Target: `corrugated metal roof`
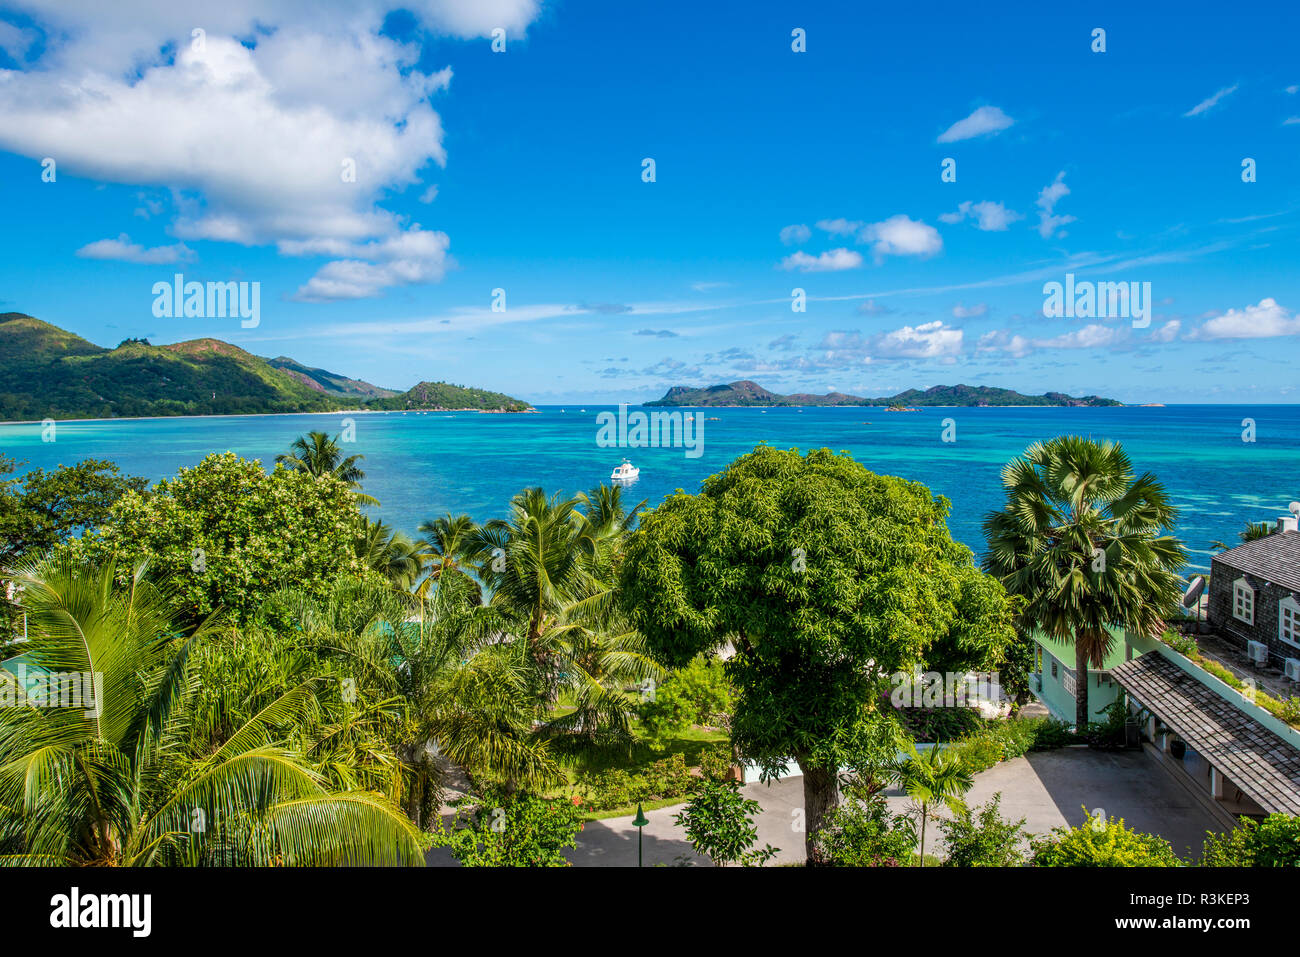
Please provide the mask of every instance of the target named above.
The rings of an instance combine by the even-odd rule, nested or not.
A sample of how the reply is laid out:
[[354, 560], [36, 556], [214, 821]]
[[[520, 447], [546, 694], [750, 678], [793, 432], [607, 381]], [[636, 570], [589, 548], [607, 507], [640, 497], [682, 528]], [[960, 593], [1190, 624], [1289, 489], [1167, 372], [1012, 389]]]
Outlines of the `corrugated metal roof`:
[[1240, 571], [1252, 574], [1296, 591], [1300, 591], [1300, 532], [1288, 531], [1274, 533], [1215, 555], [1213, 559]]
[[1114, 668], [1111, 676], [1267, 812], [1300, 815], [1300, 751], [1159, 653], [1152, 651]]

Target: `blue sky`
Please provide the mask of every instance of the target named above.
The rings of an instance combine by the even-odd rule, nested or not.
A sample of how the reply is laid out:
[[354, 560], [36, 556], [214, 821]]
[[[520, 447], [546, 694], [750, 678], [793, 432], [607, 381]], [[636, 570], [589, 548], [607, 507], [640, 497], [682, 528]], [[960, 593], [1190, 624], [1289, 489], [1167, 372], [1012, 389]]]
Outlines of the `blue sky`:
[[[497, 389], [541, 403], [643, 401], [671, 386], [751, 378], [776, 391], [843, 391], [872, 396], [951, 382], [1111, 395], [1129, 402], [1294, 402], [1300, 306], [1297, 217], [1300, 201], [1300, 19], [1282, 2], [1230, 17], [1178, 6], [1089, 5], [1087, 12], [1045, 13], [1032, 4], [996, 17], [972, 3], [885, 10], [845, 3], [637, 4], [526, 0], [365, 0], [343, 5], [231, 0], [218, 12], [162, 0], [0, 3], [0, 193], [7, 222], [0, 248], [0, 308], [31, 313], [109, 347], [132, 335], [163, 344], [208, 335], [394, 388], [436, 378]], [[187, 279], [261, 282], [261, 321], [154, 318], [152, 286], [180, 271]], [[1127, 318], [1045, 318], [1043, 284], [1076, 281], [1151, 283], [1151, 323], [1139, 329]], [[806, 312], [791, 311], [792, 289], [806, 290]], [[943, 159], [956, 160], [956, 182], [941, 181]], [[42, 182], [43, 158], [56, 160], [56, 181]], [[806, 31], [806, 53], [791, 50], [794, 29]], [[491, 311], [493, 289], [505, 289], [505, 312]], [[505, 53], [492, 52], [494, 28], [505, 29]], [[356, 161], [355, 183], [339, 176], [344, 159]], [[1094, 28], [1105, 29], [1105, 52], [1092, 52]], [[1242, 182], [1243, 159], [1255, 160], [1255, 182]], [[655, 160], [655, 182], [643, 182], [643, 159]]]

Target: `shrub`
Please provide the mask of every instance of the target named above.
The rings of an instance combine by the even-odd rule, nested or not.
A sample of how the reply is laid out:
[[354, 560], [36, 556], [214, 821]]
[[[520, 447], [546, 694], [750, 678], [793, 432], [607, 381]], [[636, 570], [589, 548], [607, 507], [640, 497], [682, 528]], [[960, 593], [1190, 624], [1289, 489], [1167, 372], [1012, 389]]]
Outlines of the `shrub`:
[[576, 847], [576, 834], [582, 829], [581, 810], [567, 798], [544, 798], [520, 792], [508, 798], [502, 793], [495, 793], [479, 798], [469, 798], [452, 803], [460, 808], [457, 818], [449, 829], [436, 819], [432, 845], [448, 847], [455, 858], [464, 866], [569, 867], [562, 850]]
[[656, 749], [664, 749], [670, 737], [686, 730], [693, 724], [710, 724], [729, 710], [731, 695], [721, 661], [697, 655], [686, 667], [671, 672], [654, 688], [654, 693], [639, 705], [638, 714], [647, 742]]
[[939, 822], [949, 852], [943, 866], [969, 867], [990, 866], [1019, 866], [1025, 863], [1024, 838], [1024, 817], [1013, 823], [1000, 816], [1001, 793], [997, 793], [977, 814]]
[[858, 867], [900, 866], [910, 863], [917, 844], [915, 823], [905, 815], [892, 815], [884, 798], [877, 794], [863, 800], [854, 800], [841, 805], [830, 813], [816, 840], [822, 858], [834, 866]]
[[1232, 866], [1293, 867], [1300, 866], [1300, 818], [1276, 813], [1259, 823], [1242, 817], [1240, 826], [1225, 834], [1208, 833], [1202, 858], [1202, 866]]
[[703, 778], [713, 780], [723, 780], [727, 778], [733, 763], [732, 750], [730, 744], [716, 744], [704, 749], [699, 756], [699, 765]]
[[1194, 658], [1198, 652], [1198, 646], [1195, 637], [1178, 632], [1172, 629], [1167, 629], [1160, 638], [1176, 652], [1188, 658]]
[[1104, 821], [1091, 817], [1077, 828], [1056, 828], [1048, 838], [1033, 843], [1033, 857], [1031, 863], [1035, 866], [1060, 867], [1170, 867], [1183, 866], [1183, 861], [1177, 856], [1169, 842], [1158, 836], [1134, 831], [1126, 827], [1122, 819], [1108, 818]]
[[768, 845], [756, 850], [757, 830], [752, 818], [761, 811], [758, 801], [742, 797], [737, 782], [719, 782], [707, 781], [702, 783], [695, 796], [683, 811], [674, 816], [674, 821], [683, 828], [696, 851], [705, 854], [719, 867], [737, 863], [743, 866], [761, 865], [777, 853], [778, 849]]

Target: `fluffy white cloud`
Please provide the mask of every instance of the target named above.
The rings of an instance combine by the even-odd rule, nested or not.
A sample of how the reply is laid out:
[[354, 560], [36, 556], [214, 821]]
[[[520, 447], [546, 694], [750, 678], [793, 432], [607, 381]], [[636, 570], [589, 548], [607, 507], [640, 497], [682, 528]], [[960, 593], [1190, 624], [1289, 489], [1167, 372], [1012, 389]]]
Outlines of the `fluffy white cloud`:
[[862, 265], [863, 259], [860, 253], [844, 248], [837, 248], [815, 256], [799, 251], [788, 256], [782, 262], [782, 268], [786, 270], [798, 270], [804, 272], [840, 271], [857, 268]]
[[1002, 203], [990, 201], [973, 202], [965, 201], [960, 204], [957, 211], [940, 215], [939, 219], [946, 223], [953, 224], [961, 222], [968, 217], [972, 218], [975, 226], [982, 231], [1005, 231], [1011, 223], [1023, 218], [1021, 214], [1007, 208]]
[[1235, 84], [1230, 87], [1222, 88], [1209, 97], [1200, 102], [1188, 111], [1182, 115], [1186, 118], [1203, 114], [1211, 109], [1215, 106], [1225, 97], [1235, 92], [1238, 88], [1238, 84]]
[[996, 106], [983, 106], [978, 108], [965, 118], [954, 123], [938, 137], [937, 142], [946, 143], [959, 141], [985, 135], [993, 135], [1013, 125], [1014, 120]]
[[811, 231], [807, 225], [803, 224], [792, 224], [782, 228], [779, 235], [782, 243], [786, 245], [796, 245], [807, 241], [811, 236]]
[[294, 298], [310, 302], [366, 298], [374, 296], [389, 286], [439, 281], [452, 261], [447, 254], [450, 238], [443, 232], [422, 230], [418, 225], [379, 242], [331, 248], [329, 254], [349, 257], [329, 262], [298, 290]]
[[898, 214], [882, 222], [869, 224], [863, 228], [859, 236], [860, 241], [873, 243], [872, 250], [878, 260], [888, 255], [928, 257], [937, 253], [942, 249], [942, 239], [935, 228], [921, 221], [912, 220], [906, 214]]
[[138, 264], [168, 264], [192, 260], [195, 253], [182, 243], [148, 248], [132, 242], [126, 233], [121, 233], [117, 239], [103, 239], [88, 244], [77, 250], [76, 256], [90, 259], [119, 261]]
[[1242, 310], [1233, 309], [1208, 320], [1190, 334], [1188, 338], [1200, 340], [1265, 338], [1300, 334], [1300, 317], [1292, 314], [1272, 298], [1264, 298], [1256, 305], [1247, 305]]
[[950, 327], [940, 320], [913, 326], [904, 326], [898, 329], [865, 338], [856, 332], [829, 332], [818, 346], [823, 352], [822, 361], [828, 364], [859, 362], [869, 362], [874, 359], [948, 359], [960, 354], [963, 340], [963, 330]]
[[[422, 51], [379, 34], [387, 11], [406, 8], [430, 31], [465, 37], [486, 36], [497, 26], [518, 38], [540, 11], [539, 0], [368, 0], [307, 3], [303, 0], [226, 0], [216, 5], [171, 0], [63, 0], [58, 4], [18, 0], [9, 6], [32, 17], [49, 39], [30, 69], [0, 72], [0, 149], [59, 162], [59, 172], [103, 181], [169, 189], [178, 212], [170, 229], [178, 238], [276, 245], [286, 254], [314, 254], [332, 245], [377, 258], [331, 263], [316, 276], [350, 277], [336, 286], [348, 295], [382, 281], [427, 281], [445, 268], [446, 238], [432, 244], [428, 233], [407, 244], [417, 257], [385, 257], [390, 242], [415, 229], [378, 204], [387, 194], [420, 184], [426, 167], [446, 164], [441, 120], [428, 101], [451, 83], [450, 68], [426, 73], [417, 67]], [[16, 40], [6, 32], [0, 38], [7, 50]], [[325, 289], [313, 278], [314, 298]]]
[[1055, 204], [1065, 196], [1070, 194], [1070, 190], [1064, 182], [1065, 172], [1060, 170], [1052, 183], [1042, 189], [1036, 202], [1039, 209], [1039, 222], [1038, 229], [1040, 236], [1046, 239], [1055, 236], [1059, 227], [1075, 221], [1076, 217], [1069, 215], [1054, 215]]

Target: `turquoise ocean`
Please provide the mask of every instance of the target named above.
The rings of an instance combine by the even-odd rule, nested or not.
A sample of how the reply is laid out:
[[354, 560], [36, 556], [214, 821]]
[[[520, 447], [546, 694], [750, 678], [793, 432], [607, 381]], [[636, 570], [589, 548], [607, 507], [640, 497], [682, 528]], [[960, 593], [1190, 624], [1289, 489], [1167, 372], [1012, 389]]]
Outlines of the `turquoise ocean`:
[[[1300, 405], [1193, 405], [1107, 408], [948, 408], [889, 414], [880, 408], [728, 409], [684, 410], [703, 418], [703, 454], [692, 459], [680, 448], [598, 448], [596, 415], [614, 406], [541, 407], [540, 414], [394, 413], [173, 418], [58, 422], [53, 442], [43, 440], [40, 424], [0, 424], [0, 453], [24, 462], [20, 469], [68, 464], [87, 458], [112, 459], [126, 472], [156, 480], [200, 461], [208, 453], [230, 450], [270, 467], [295, 437], [312, 429], [338, 434], [346, 417], [355, 421], [355, 440], [344, 449], [364, 456], [365, 489], [382, 503], [371, 513], [412, 534], [420, 521], [447, 512], [466, 512], [479, 521], [504, 514], [510, 495], [529, 484], [571, 494], [603, 482], [625, 456], [642, 471], [626, 491], [631, 503], [645, 498], [651, 507], [675, 490], [696, 491], [702, 479], [761, 442], [782, 448], [845, 450], [872, 470], [920, 481], [952, 503], [949, 526], [955, 538], [982, 554], [981, 518], [1001, 503], [1000, 469], [1031, 442], [1067, 433], [1121, 441], [1139, 471], [1153, 471], [1171, 491], [1182, 512], [1178, 529], [1196, 569], [1208, 567], [1211, 540], [1231, 541], [1245, 521], [1274, 521], [1300, 493]], [[1254, 442], [1243, 441], [1244, 420], [1254, 421]], [[942, 442], [947, 418], [955, 429], [955, 442]]]

